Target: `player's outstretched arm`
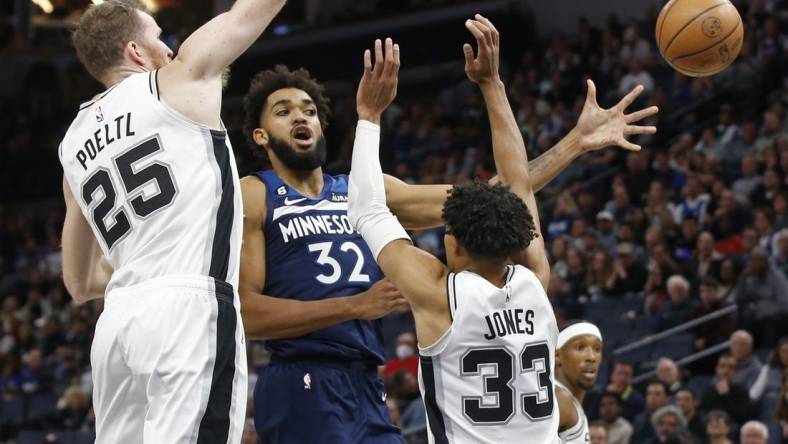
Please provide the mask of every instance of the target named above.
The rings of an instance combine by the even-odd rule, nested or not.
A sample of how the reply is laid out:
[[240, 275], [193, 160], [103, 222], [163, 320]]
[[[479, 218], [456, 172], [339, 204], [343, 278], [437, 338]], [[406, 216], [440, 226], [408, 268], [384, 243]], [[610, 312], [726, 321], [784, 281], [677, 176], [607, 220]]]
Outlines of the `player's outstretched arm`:
[[399, 47], [390, 39], [385, 39], [385, 51], [380, 40], [375, 41], [375, 59], [373, 65], [372, 54], [368, 49], [364, 54], [364, 71], [357, 94], [357, 108], [359, 119], [354, 142], [348, 194], [348, 217], [368, 245], [384, 273], [397, 287], [409, 301], [414, 314], [420, 344], [424, 346], [433, 343], [450, 325], [445, 284], [448, 270], [438, 259], [413, 246], [405, 230], [388, 208], [385, 183], [379, 159], [380, 127], [380, 116], [396, 96], [397, 75], [400, 62]]
[[[657, 127], [636, 125], [641, 121], [658, 113], [658, 108], [653, 106], [630, 113], [625, 112], [643, 90], [642, 86], [634, 87], [614, 108], [602, 109], [596, 102], [596, 90], [593, 82], [588, 80], [588, 89], [585, 104], [575, 127], [557, 143], [547, 151], [535, 159], [528, 161], [528, 172], [533, 191], [538, 192], [562, 172], [576, 159], [586, 153], [612, 146], [618, 146], [629, 150], [638, 151], [641, 147], [626, 140], [626, 136], [640, 134], [654, 134]], [[442, 225], [441, 212], [450, 187], [446, 185], [432, 185], [428, 186], [410, 185], [387, 175], [385, 180], [388, 205], [404, 226], [410, 229], [424, 229]], [[494, 177], [490, 183], [498, 182], [500, 178]]]
[[254, 43], [285, 4], [287, 0], [237, 0], [229, 10], [217, 16], [199, 28], [183, 42], [172, 64], [172, 68], [168, 65], [167, 70], [177, 69], [181, 75], [190, 80], [200, 80], [219, 79], [223, 71]]
[[311, 301], [302, 301], [263, 295], [266, 274], [264, 225], [266, 217], [266, 189], [264, 184], [255, 177], [246, 177], [241, 182], [244, 209], [243, 240], [241, 255], [239, 292], [241, 304], [241, 312], [246, 334], [249, 339], [264, 339], [295, 338], [329, 326], [354, 319], [378, 319], [393, 310], [404, 306], [406, 302], [393, 284], [385, 279], [378, 282], [367, 291], [357, 295], [340, 297]]
[[541, 232], [538, 210], [529, 176], [525, 146], [522, 136], [509, 104], [504, 85], [499, 76], [499, 52], [500, 42], [499, 35], [493, 24], [486, 18], [477, 14], [474, 20], [466, 20], [466, 27], [475, 37], [477, 44], [477, 52], [475, 56], [471, 45], [465, 44], [463, 48], [465, 59], [465, 70], [469, 79], [479, 85], [485, 102], [490, 123], [494, 158], [500, 180], [511, 187], [512, 192], [519, 196], [529, 209], [534, 221], [534, 230], [537, 235], [516, 260], [533, 271], [546, 289], [549, 279], [550, 269]]
[[112, 268], [104, 258], [95, 236], [83, 214], [67, 183], [64, 178], [63, 186], [66, 208], [66, 215], [62, 234], [63, 274], [63, 281], [69, 293], [76, 302], [81, 303], [103, 297], [112, 273]]

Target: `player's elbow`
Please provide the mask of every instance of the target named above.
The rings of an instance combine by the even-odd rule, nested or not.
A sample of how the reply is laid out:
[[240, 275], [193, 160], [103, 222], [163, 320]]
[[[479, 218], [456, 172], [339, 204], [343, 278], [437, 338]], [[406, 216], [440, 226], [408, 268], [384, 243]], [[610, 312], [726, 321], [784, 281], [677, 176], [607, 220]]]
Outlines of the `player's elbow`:
[[88, 286], [82, 280], [71, 277], [64, 275], [63, 278], [64, 285], [66, 289], [76, 303], [81, 304], [89, 300], [90, 299], [88, 290]]

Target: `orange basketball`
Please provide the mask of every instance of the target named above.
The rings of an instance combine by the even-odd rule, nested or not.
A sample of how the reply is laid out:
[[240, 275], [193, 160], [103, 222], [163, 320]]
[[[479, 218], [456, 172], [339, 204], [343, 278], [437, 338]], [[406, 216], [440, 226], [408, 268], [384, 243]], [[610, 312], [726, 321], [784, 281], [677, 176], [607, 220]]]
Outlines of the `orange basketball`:
[[688, 76], [701, 77], [716, 74], [725, 69], [738, 56], [743, 40], [743, 23], [737, 9], [727, 0], [670, 0], [663, 8], [658, 17], [655, 32], [657, 45], [663, 58], [676, 70]]

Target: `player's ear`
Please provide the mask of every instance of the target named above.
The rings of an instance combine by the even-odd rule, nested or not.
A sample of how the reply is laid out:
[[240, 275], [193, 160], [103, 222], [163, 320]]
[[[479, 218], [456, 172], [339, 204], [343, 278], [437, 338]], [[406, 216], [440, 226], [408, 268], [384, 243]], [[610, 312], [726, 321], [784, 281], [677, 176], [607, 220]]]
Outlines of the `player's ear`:
[[145, 60], [143, 55], [142, 50], [138, 44], [133, 41], [129, 41], [126, 45], [124, 49], [125, 55], [135, 64], [141, 66], [145, 66]]
[[555, 357], [555, 363], [556, 367], [561, 367], [561, 350], [559, 349], [560, 350], [556, 350]]
[[257, 145], [262, 146], [267, 146], [269, 141], [269, 135], [267, 131], [261, 128], [255, 128], [252, 135], [253, 139]]

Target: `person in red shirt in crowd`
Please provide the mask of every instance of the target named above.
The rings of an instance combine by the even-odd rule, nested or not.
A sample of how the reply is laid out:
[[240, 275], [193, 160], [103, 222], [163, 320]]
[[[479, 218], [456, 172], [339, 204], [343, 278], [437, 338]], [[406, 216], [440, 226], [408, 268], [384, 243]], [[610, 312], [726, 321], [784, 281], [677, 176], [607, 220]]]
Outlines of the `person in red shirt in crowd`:
[[388, 360], [385, 364], [383, 371], [383, 377], [386, 379], [393, 377], [398, 372], [402, 370], [410, 372], [415, 376], [418, 376], [418, 367], [419, 359], [416, 350], [416, 339], [414, 334], [410, 332], [406, 332], [399, 335], [397, 339], [396, 358]]

